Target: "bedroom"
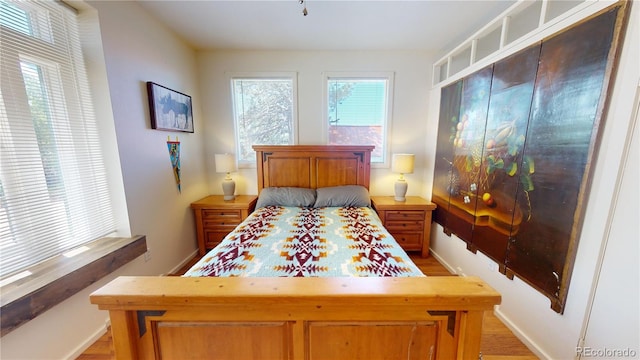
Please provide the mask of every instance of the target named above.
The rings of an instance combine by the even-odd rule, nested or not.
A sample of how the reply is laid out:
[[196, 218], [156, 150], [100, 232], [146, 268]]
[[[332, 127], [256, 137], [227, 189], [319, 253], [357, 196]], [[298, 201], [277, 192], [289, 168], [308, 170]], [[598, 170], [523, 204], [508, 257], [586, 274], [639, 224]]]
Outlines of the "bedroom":
[[[128, 219], [133, 234], [146, 234], [152, 255], [148, 263], [141, 258], [118, 270], [115, 274], [164, 274], [189, 256], [195, 249], [195, 231], [189, 203], [219, 189], [220, 175], [203, 169], [213, 169], [212, 153], [233, 149], [232, 124], [209, 119], [223, 119], [228, 116], [225, 107], [228, 101], [224, 97], [204, 95], [228, 92], [227, 84], [222, 81], [206, 81], [231, 68], [243, 71], [299, 71], [299, 118], [305, 123], [300, 132], [300, 143], [316, 143], [321, 106], [315, 99], [321, 96], [320, 88], [306, 80], [326, 70], [397, 70], [394, 103], [394, 124], [392, 142], [397, 150], [417, 153], [423, 166], [409, 176], [410, 194], [429, 196], [432, 173], [428, 164], [433, 151], [436, 107], [423, 100], [430, 98], [430, 80], [431, 64], [442, 55], [422, 52], [308, 51], [214, 51], [199, 55], [135, 3], [106, 2], [94, 4], [99, 11], [109, 90], [101, 95], [114, 105], [104, 104], [97, 110], [113, 114], [121, 167]], [[603, 237], [606, 215], [613, 199], [615, 175], [602, 176], [595, 179], [594, 195], [589, 202], [588, 221], [590, 228], [583, 233], [582, 271], [577, 270], [572, 285], [579, 295], [570, 295], [571, 305], [562, 317], [548, 310], [548, 302], [526, 286], [509, 281], [497, 275], [493, 276], [505, 298], [505, 311], [516, 327], [551, 358], [572, 354], [585, 316], [586, 301]], [[56, 358], [65, 357], [104, 325], [104, 314], [95, 315], [95, 308], [87, 303], [88, 294], [107, 281], [103, 280], [1, 339], [3, 355], [41, 357], [42, 351]], [[183, 189], [181, 194], [176, 192], [172, 177], [167, 174], [166, 133], [149, 130], [143, 82], [154, 80], [192, 95], [196, 104], [195, 134], [180, 136], [183, 143]], [[598, 167], [602, 174], [616, 174], [621, 164], [621, 139], [625, 138], [637, 81], [637, 48], [625, 46], [628, 55], [621, 60], [621, 72], [627, 76], [616, 83], [620, 96], [613, 108], [620, 112], [605, 135]], [[434, 230], [432, 237], [442, 253], [455, 267], [461, 266], [465, 272], [488, 272], [486, 259], [468, 254], [460, 242], [449, 245], [437, 241], [448, 241], [441, 231]], [[395, 176], [382, 168], [373, 171], [372, 192], [389, 194]], [[239, 193], [252, 191], [255, 174], [248, 171], [235, 174]], [[551, 324], [567, 337], [547, 335], [546, 324]], [[59, 338], [52, 336], [62, 321], [70, 325]], [[637, 30], [628, 32], [627, 43], [637, 44]], [[532, 320], [524, 309], [534, 309], [542, 315]], [[628, 217], [636, 210], [623, 208]], [[42, 344], [41, 350], [28, 345], [34, 343]], [[636, 8], [631, 18], [638, 18]], [[179, 239], [194, 239], [186, 242]]]

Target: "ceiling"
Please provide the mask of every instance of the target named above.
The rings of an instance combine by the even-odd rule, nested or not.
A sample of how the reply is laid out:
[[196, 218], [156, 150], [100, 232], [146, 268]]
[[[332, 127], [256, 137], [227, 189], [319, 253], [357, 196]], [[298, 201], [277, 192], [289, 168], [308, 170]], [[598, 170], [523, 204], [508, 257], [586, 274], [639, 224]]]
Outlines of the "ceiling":
[[[442, 52], [450, 50], [513, 4], [516, 0], [458, 0], [370, 1], [306, 0], [300, 5], [299, 0], [223, 1], [137, 0], [139, 4], [197, 49], [303, 50], [424, 50]], [[306, 5], [308, 16], [303, 16], [302, 12]]]

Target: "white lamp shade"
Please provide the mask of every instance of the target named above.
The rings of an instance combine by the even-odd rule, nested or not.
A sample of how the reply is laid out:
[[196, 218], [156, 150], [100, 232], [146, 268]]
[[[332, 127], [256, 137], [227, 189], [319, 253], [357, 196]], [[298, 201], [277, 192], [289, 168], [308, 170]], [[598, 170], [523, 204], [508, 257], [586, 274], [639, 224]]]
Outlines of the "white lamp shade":
[[409, 174], [414, 172], [415, 154], [393, 154], [392, 159], [392, 172], [396, 173], [405, 174]]
[[228, 173], [236, 171], [236, 166], [235, 159], [234, 155], [230, 154], [215, 154], [215, 167], [217, 173]]

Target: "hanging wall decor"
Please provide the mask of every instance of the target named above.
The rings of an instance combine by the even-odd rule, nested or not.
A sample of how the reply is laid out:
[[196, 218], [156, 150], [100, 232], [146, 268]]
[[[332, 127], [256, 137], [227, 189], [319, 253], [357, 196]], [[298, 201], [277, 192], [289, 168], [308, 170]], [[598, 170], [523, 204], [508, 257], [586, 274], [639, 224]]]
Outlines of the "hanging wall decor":
[[171, 141], [169, 136], [167, 142], [167, 146], [170, 156], [171, 163], [175, 180], [177, 185], [178, 191], [181, 192], [180, 165], [180, 143], [177, 137], [175, 141]]
[[194, 129], [192, 107], [192, 101], [190, 96], [170, 89], [152, 82], [147, 82], [147, 86], [151, 119], [151, 128], [159, 130], [188, 132], [193, 133]]
[[549, 298], [553, 310], [563, 313], [574, 262], [600, 136], [629, 8], [627, 2], [620, 2], [577, 24], [476, 72], [442, 89], [433, 191], [433, 201], [438, 205], [433, 216], [447, 234], [454, 234], [467, 243], [467, 248], [474, 252], [479, 250], [498, 263], [500, 271], [509, 277], [517, 276]]

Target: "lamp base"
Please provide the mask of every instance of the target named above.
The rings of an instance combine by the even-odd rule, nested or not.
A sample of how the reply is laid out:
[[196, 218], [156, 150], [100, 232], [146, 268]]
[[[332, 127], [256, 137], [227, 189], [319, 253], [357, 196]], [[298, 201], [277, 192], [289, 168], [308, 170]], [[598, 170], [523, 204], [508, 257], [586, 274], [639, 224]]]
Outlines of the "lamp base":
[[235, 190], [235, 181], [231, 179], [227, 180], [225, 179], [222, 184], [223, 191], [224, 197], [223, 199], [226, 201], [234, 200], [235, 198], [235, 194], [234, 196]]
[[393, 189], [395, 193], [395, 197], [393, 199], [396, 201], [405, 201], [408, 199], [404, 196], [407, 194], [407, 189], [409, 186], [406, 181], [402, 180], [398, 180], [394, 185]]
[[394, 193], [395, 195], [394, 200], [403, 202], [407, 200], [405, 196], [407, 191], [408, 185], [405, 180], [399, 180], [395, 182], [394, 187]]

